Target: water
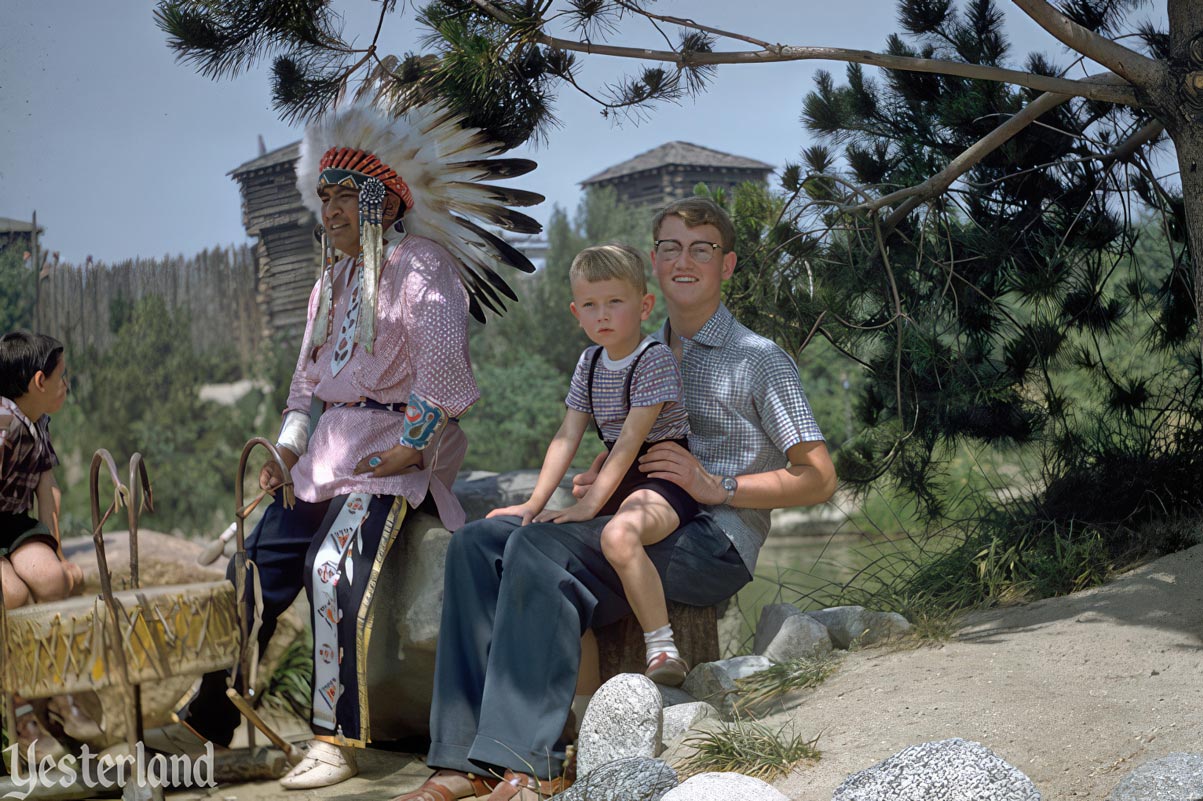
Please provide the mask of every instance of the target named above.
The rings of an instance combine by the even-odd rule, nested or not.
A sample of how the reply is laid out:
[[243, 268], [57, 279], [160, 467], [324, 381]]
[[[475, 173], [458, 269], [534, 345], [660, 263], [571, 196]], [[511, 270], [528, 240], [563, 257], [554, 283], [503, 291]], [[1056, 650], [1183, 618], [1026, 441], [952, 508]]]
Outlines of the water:
[[736, 603], [745, 622], [740, 653], [750, 653], [752, 634], [764, 605], [789, 602], [804, 611], [841, 603], [840, 594], [849, 586], [861, 589], [871, 589], [893, 579], [924, 550], [930, 548], [904, 536], [893, 539], [879, 535], [852, 533], [838, 533], [806, 537], [770, 537], [761, 552], [754, 580], [736, 595]]

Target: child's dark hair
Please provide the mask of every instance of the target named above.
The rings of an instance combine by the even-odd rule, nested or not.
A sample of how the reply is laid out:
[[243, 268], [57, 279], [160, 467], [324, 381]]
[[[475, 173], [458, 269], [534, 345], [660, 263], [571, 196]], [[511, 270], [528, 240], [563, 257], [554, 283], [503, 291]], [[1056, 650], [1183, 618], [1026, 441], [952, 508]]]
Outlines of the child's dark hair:
[[19, 330], [0, 336], [0, 395], [14, 400], [26, 394], [31, 381], [39, 370], [48, 376], [57, 368], [64, 349], [63, 343], [51, 336]]

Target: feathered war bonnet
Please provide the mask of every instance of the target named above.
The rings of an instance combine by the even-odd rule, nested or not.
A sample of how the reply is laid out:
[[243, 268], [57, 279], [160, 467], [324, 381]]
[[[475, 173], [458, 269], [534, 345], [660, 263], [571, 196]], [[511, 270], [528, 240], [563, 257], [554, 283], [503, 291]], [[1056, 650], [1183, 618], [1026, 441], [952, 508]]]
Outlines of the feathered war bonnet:
[[[375, 331], [376, 291], [383, 258], [382, 215], [386, 191], [399, 196], [403, 221], [396, 224], [399, 230], [436, 241], [452, 253], [474, 317], [484, 323], [484, 307], [500, 315], [505, 309], [502, 294], [516, 301], [517, 296], [494, 269], [502, 263], [528, 273], [535, 269], [527, 257], [473, 220], [520, 233], [538, 233], [543, 229], [537, 221], [508, 207], [533, 205], [544, 201], [543, 195], [479, 182], [522, 175], [536, 168], [536, 163], [527, 159], [493, 158], [504, 150], [478, 129], [464, 127], [462, 118], [439, 105], [417, 105], [394, 117], [373, 99], [361, 97], [326, 113], [306, 129], [297, 166], [297, 186], [307, 207], [321, 219], [320, 189], [337, 184], [359, 191], [359, 229], [364, 260], [359, 318], [355, 339], [371, 352]], [[323, 271], [320, 305], [313, 326], [314, 348], [326, 339], [332, 303], [332, 276], [329, 262]]]

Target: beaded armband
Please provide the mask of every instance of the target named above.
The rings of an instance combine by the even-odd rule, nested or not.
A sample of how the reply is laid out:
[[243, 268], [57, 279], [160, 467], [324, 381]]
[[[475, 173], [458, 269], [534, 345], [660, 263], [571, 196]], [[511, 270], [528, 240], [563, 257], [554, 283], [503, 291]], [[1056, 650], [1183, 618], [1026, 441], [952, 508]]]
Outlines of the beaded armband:
[[440, 407], [423, 399], [415, 393], [411, 393], [406, 405], [403, 434], [400, 441], [401, 445], [418, 450], [424, 449], [435, 435], [446, 423], [447, 415]]

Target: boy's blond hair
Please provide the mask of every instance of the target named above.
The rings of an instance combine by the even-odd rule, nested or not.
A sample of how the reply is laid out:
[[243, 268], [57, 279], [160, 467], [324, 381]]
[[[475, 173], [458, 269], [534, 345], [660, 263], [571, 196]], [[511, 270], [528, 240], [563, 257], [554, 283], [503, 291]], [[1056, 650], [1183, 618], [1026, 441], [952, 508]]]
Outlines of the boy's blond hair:
[[616, 279], [624, 281], [636, 289], [641, 296], [647, 294], [647, 282], [643, 257], [638, 250], [628, 245], [619, 243], [610, 243], [583, 249], [573, 260], [569, 274], [570, 282], [581, 280], [588, 282], [595, 282]]
[[666, 217], [675, 216], [681, 219], [687, 227], [694, 228], [704, 225], [712, 225], [719, 231], [721, 242], [719, 242], [724, 252], [732, 252], [735, 247], [735, 229], [727, 212], [715, 202], [707, 198], [695, 196], [676, 201], [659, 211], [654, 218], [652, 224], [653, 240], [659, 239], [659, 231]]

